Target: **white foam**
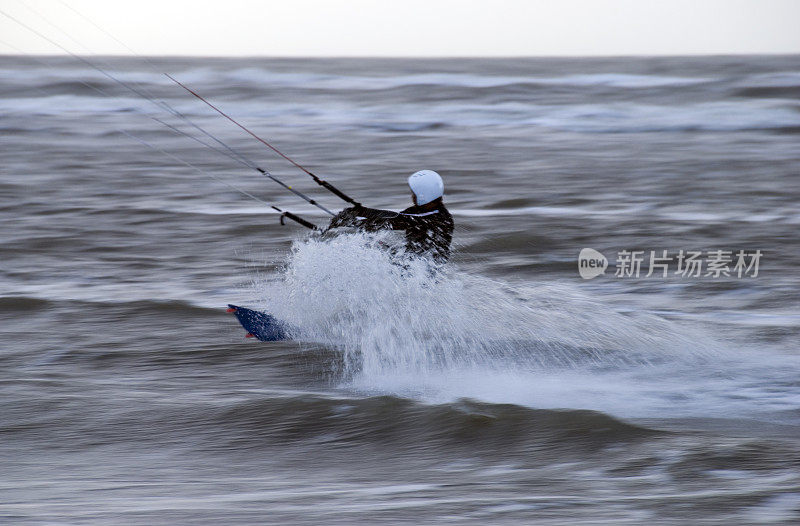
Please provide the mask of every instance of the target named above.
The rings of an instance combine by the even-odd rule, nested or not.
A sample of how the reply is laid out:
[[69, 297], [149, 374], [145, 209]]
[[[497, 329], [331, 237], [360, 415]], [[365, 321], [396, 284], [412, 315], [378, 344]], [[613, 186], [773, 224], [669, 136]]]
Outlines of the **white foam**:
[[547, 84], [581, 86], [605, 86], [621, 88], [641, 88], [674, 86], [679, 87], [710, 82], [716, 79], [703, 77], [672, 77], [652, 75], [645, 75], [610, 73], [600, 74], [571, 75], [563, 77], [540, 79], [536, 79], [537, 83]]

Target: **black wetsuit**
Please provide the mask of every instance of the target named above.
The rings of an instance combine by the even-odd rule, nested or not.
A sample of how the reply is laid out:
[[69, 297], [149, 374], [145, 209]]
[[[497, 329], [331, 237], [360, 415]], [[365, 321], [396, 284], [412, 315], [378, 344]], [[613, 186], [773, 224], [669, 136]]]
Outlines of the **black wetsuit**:
[[439, 263], [445, 262], [449, 257], [454, 225], [451, 215], [440, 198], [424, 206], [412, 206], [400, 212], [359, 207], [353, 207], [342, 210], [330, 223], [329, 228], [344, 226], [354, 226], [369, 231], [376, 231], [384, 229], [404, 230], [406, 239], [406, 250], [411, 253], [432, 258]]

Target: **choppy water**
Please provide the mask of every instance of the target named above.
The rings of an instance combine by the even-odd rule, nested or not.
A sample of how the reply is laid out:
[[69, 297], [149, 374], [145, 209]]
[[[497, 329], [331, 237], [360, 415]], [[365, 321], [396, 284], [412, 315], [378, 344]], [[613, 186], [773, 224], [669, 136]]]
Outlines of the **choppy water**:
[[[456, 225], [454, 258], [446, 271], [434, 278], [424, 269], [395, 266], [363, 237], [311, 238], [297, 225], [280, 227], [272, 210], [128, 137], [132, 134], [268, 201], [322, 223], [325, 216], [262, 177], [147, 118], [170, 116], [75, 59], [0, 57], [1, 233], [0, 256], [0, 522], [11, 524], [386, 524], [407, 523], [544, 524], [793, 524], [800, 521], [800, 420], [798, 274], [800, 207], [800, 58], [400, 60], [157, 59], [155, 69], [172, 73], [300, 161], [372, 207], [407, 207], [406, 175], [423, 167], [442, 172]], [[576, 255], [588, 246], [612, 258], [621, 250], [762, 250], [758, 277], [682, 278], [579, 278]], [[153, 93], [279, 176], [333, 208], [342, 206], [302, 174], [151, 69], [142, 59], [92, 59], [118, 78]], [[224, 308], [227, 302], [258, 306], [292, 323], [300, 342], [250, 342]]]

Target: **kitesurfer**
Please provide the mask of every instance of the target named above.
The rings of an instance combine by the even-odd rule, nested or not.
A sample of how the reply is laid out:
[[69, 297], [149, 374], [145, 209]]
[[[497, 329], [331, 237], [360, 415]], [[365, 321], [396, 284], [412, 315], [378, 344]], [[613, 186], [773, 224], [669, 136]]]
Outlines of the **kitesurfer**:
[[430, 170], [420, 170], [409, 176], [408, 181], [414, 205], [400, 212], [367, 208], [359, 205], [344, 209], [332, 219], [329, 228], [348, 226], [356, 227], [368, 231], [376, 231], [388, 229], [405, 231], [406, 252], [430, 258], [439, 263], [444, 263], [449, 257], [454, 225], [452, 217], [443, 202], [443, 193], [444, 187], [442, 179], [437, 172]]

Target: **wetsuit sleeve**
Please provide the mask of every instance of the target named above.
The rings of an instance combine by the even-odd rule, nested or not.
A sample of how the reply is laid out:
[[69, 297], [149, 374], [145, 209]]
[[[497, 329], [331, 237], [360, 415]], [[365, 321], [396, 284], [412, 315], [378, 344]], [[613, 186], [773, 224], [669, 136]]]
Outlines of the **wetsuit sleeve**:
[[385, 210], [368, 208], [359, 206], [344, 209], [332, 219], [329, 228], [342, 227], [355, 227], [370, 231], [385, 229], [401, 229], [406, 228], [401, 216], [396, 212]]

